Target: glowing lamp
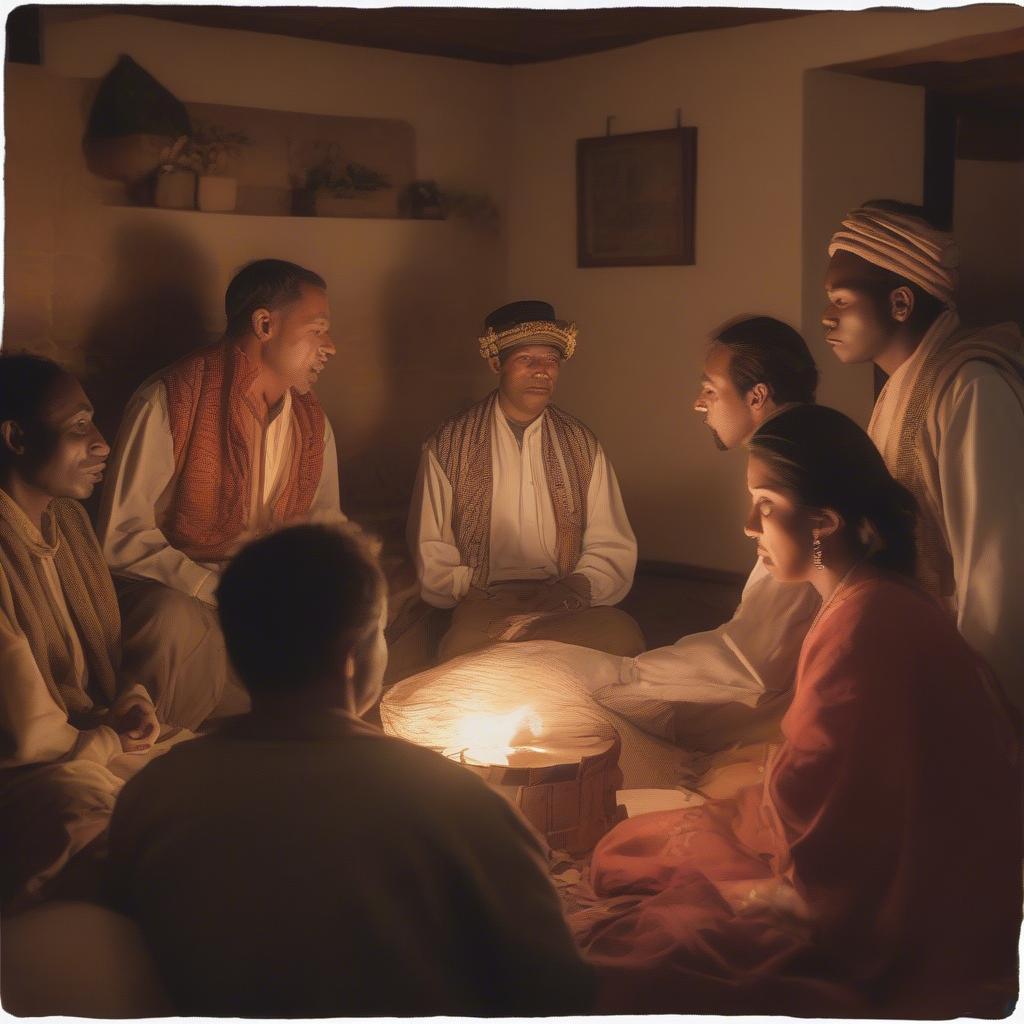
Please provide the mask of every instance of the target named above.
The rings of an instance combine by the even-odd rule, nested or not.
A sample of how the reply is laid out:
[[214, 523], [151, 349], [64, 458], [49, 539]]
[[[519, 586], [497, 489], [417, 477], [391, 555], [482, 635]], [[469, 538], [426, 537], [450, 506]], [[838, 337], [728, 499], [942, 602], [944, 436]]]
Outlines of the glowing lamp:
[[615, 729], [559, 652], [565, 645], [538, 642], [500, 645], [462, 657], [398, 683], [387, 692], [380, 707], [385, 732], [432, 749], [468, 767], [508, 798], [547, 839], [551, 846], [578, 855], [588, 852], [602, 835], [626, 814], [615, 800], [623, 778], [618, 766], [619, 740]]

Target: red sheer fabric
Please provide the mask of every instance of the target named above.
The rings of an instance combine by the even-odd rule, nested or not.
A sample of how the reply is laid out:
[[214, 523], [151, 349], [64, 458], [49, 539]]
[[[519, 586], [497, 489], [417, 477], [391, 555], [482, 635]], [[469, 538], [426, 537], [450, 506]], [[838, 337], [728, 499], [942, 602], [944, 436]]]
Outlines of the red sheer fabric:
[[942, 609], [914, 585], [864, 569], [835, 599], [803, 643], [794, 701], [783, 722], [783, 739], [762, 785], [699, 808], [639, 816], [616, 827], [596, 848], [591, 867], [594, 904], [573, 916], [576, 937], [602, 976], [602, 1012], [734, 1012], [869, 1016], [1005, 1016], [1017, 993], [1017, 942], [1021, 916], [1021, 826], [1016, 731], [985, 672]]

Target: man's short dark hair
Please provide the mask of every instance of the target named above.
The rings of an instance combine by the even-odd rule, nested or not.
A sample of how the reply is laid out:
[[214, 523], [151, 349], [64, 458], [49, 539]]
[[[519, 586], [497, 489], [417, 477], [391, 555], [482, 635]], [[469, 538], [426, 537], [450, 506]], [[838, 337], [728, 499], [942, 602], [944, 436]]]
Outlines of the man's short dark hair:
[[740, 395], [745, 395], [758, 383], [766, 384], [774, 402], [779, 405], [791, 403], [814, 403], [819, 372], [803, 337], [790, 325], [768, 316], [754, 316], [730, 322], [713, 335], [713, 341], [728, 348], [731, 353], [729, 372], [733, 384]]
[[299, 298], [302, 284], [325, 289], [327, 284], [322, 277], [314, 272], [291, 262], [275, 259], [262, 259], [251, 262], [238, 271], [228, 286], [225, 295], [225, 309], [227, 320], [227, 335], [234, 337], [240, 335], [250, 328], [252, 315], [258, 309], [274, 310]]
[[68, 372], [50, 359], [27, 353], [0, 354], [0, 423], [15, 420], [22, 428], [38, 421], [41, 409], [54, 383]]
[[[875, 269], [878, 286], [875, 293], [877, 299], [887, 301], [890, 294], [899, 287], [907, 287], [914, 294], [914, 307], [908, 325], [920, 331], [925, 330], [946, 308], [945, 304], [935, 296], [926, 291], [919, 285], [892, 271], [872, 265]], [[874, 199], [866, 202], [863, 206], [919, 219], [934, 230], [940, 230], [923, 206], [892, 199]]]
[[340, 661], [372, 635], [385, 597], [385, 584], [379, 568], [366, 543], [347, 527], [305, 524], [287, 527], [244, 547], [227, 567], [217, 588], [218, 612], [229, 658], [247, 690], [255, 694], [294, 692], [337, 673]]

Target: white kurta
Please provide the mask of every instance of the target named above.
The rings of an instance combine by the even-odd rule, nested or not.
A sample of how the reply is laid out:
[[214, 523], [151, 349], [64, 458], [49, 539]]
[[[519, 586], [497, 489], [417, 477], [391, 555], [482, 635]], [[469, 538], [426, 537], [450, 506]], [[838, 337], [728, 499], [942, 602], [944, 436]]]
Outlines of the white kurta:
[[[0, 760], [0, 769], [80, 759], [105, 765], [122, 753], [120, 738], [113, 729], [104, 725], [80, 731], [69, 722], [67, 713], [56, 703], [38, 667], [26, 637], [1, 609], [0, 612], [0, 699], [0, 733], [6, 750]], [[142, 687], [132, 687], [131, 696], [149, 703], [148, 695]]]
[[[1020, 710], [1024, 708], [1024, 589], [1019, 576], [1024, 563], [1024, 474], [1020, 455], [1024, 448], [1024, 409], [1002, 374], [988, 363], [973, 361], [966, 363], [924, 417], [921, 439], [939, 468], [943, 520], [950, 547], [955, 583], [953, 609], [960, 633], [991, 665], [1007, 694]], [[901, 390], [916, 376], [913, 372], [918, 362], [960, 325], [953, 316], [941, 337], [927, 337], [914, 355], [893, 373], [880, 394], [868, 429], [873, 442], [884, 453], [888, 435], [898, 427], [894, 411], [902, 405]]]
[[[496, 402], [491, 432], [492, 494], [488, 582], [558, 578], [556, 521], [543, 463], [542, 417], [527, 426], [521, 447]], [[434, 454], [425, 446], [410, 511], [409, 544], [415, 559], [424, 601], [439, 608], [452, 607], [469, 591], [473, 569], [463, 563], [452, 528], [453, 490]], [[591, 605], [615, 605], [631, 588], [637, 560], [637, 547], [613, 469], [599, 445], [587, 494], [586, 522], [580, 558], [572, 572], [586, 576], [591, 586]]]
[[[106, 560], [115, 575], [156, 581], [212, 605], [222, 566], [214, 563], [198, 563], [170, 545], [160, 526], [172, 494], [175, 470], [166, 388], [160, 379], [152, 378], [140, 387], [128, 404], [111, 458], [99, 516], [98, 534]], [[290, 389], [270, 416], [263, 441], [262, 494], [255, 493], [260, 487], [256, 478], [249, 527], [255, 531], [264, 522], [286, 478], [295, 425]], [[339, 487], [336, 443], [330, 423], [325, 418], [323, 469], [309, 512], [339, 514]]]
[[[57, 614], [55, 616], [63, 631], [71, 656], [74, 681], [84, 691], [88, 684], [88, 671], [78, 633], [71, 616], [60, 581], [54, 554], [48, 554], [37, 558], [40, 576], [52, 606]], [[31, 523], [26, 523], [35, 538], [42, 543], [42, 537]]]
[[793, 685], [799, 650], [821, 599], [810, 584], [778, 583], [758, 559], [743, 590], [741, 602], [732, 618], [717, 629], [685, 636], [672, 645], [647, 651], [635, 658], [621, 660], [620, 681], [631, 695], [667, 701], [715, 704], [735, 702], [754, 707], [763, 695], [787, 690]]
[[[4, 580], [0, 579], [0, 738], [0, 769], [67, 760], [82, 759], [104, 764], [122, 753], [120, 740], [114, 730], [103, 724], [83, 731], [76, 728], [68, 721], [68, 714], [54, 699], [40, 671], [27, 639], [16, 622], [2, 608], [12, 606], [13, 600]], [[54, 553], [34, 554], [31, 559], [39, 582], [66, 640], [71, 657], [71, 676], [62, 679], [70, 712], [89, 710], [94, 705], [87, 693], [88, 669], [79, 635], [71, 615], [57, 569]], [[152, 703], [143, 686], [133, 685], [118, 696], [120, 702]], [[28, 517], [21, 515], [20, 527], [28, 538], [42, 547], [47, 546], [41, 533]], [[78, 702], [74, 688], [81, 691]]]

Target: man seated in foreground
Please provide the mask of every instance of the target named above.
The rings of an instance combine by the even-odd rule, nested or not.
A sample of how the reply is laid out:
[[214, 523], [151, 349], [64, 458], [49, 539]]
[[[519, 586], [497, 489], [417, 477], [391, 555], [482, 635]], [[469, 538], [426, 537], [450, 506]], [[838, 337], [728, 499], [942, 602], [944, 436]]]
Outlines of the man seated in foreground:
[[39, 895], [71, 859], [104, 833], [123, 776], [140, 767], [158, 738], [160, 728], [149, 694], [120, 673], [121, 625], [112, 580], [81, 501], [89, 497], [102, 474], [110, 449], [92, 422], [93, 408], [77, 380], [54, 362], [31, 355], [0, 356], [0, 838], [3, 906], [22, 904]]
[[479, 350], [498, 378], [498, 387], [482, 400], [443, 424], [425, 444], [409, 520], [409, 543], [417, 564], [423, 600], [437, 608], [454, 608], [450, 627], [439, 645], [441, 662], [500, 640], [556, 640], [621, 655], [638, 654], [645, 646], [638, 625], [624, 612], [613, 607], [630, 591], [638, 552], [612, 466], [591, 429], [551, 403], [563, 364], [573, 356], [576, 345], [576, 325], [557, 319], [550, 304], [533, 300], [509, 303], [488, 315]]
[[115, 812], [111, 835], [111, 877], [115, 901], [141, 923], [178, 1012], [184, 1015], [284, 1017], [422, 1015], [558, 1015], [587, 1010], [591, 983], [567, 930], [539, 842], [511, 805], [466, 769], [424, 749], [385, 736], [359, 719], [379, 696], [386, 657], [383, 635], [385, 582], [360, 539], [336, 526], [290, 526], [243, 549], [224, 572], [216, 595], [229, 658], [252, 699], [251, 711], [153, 764], [126, 787]]

